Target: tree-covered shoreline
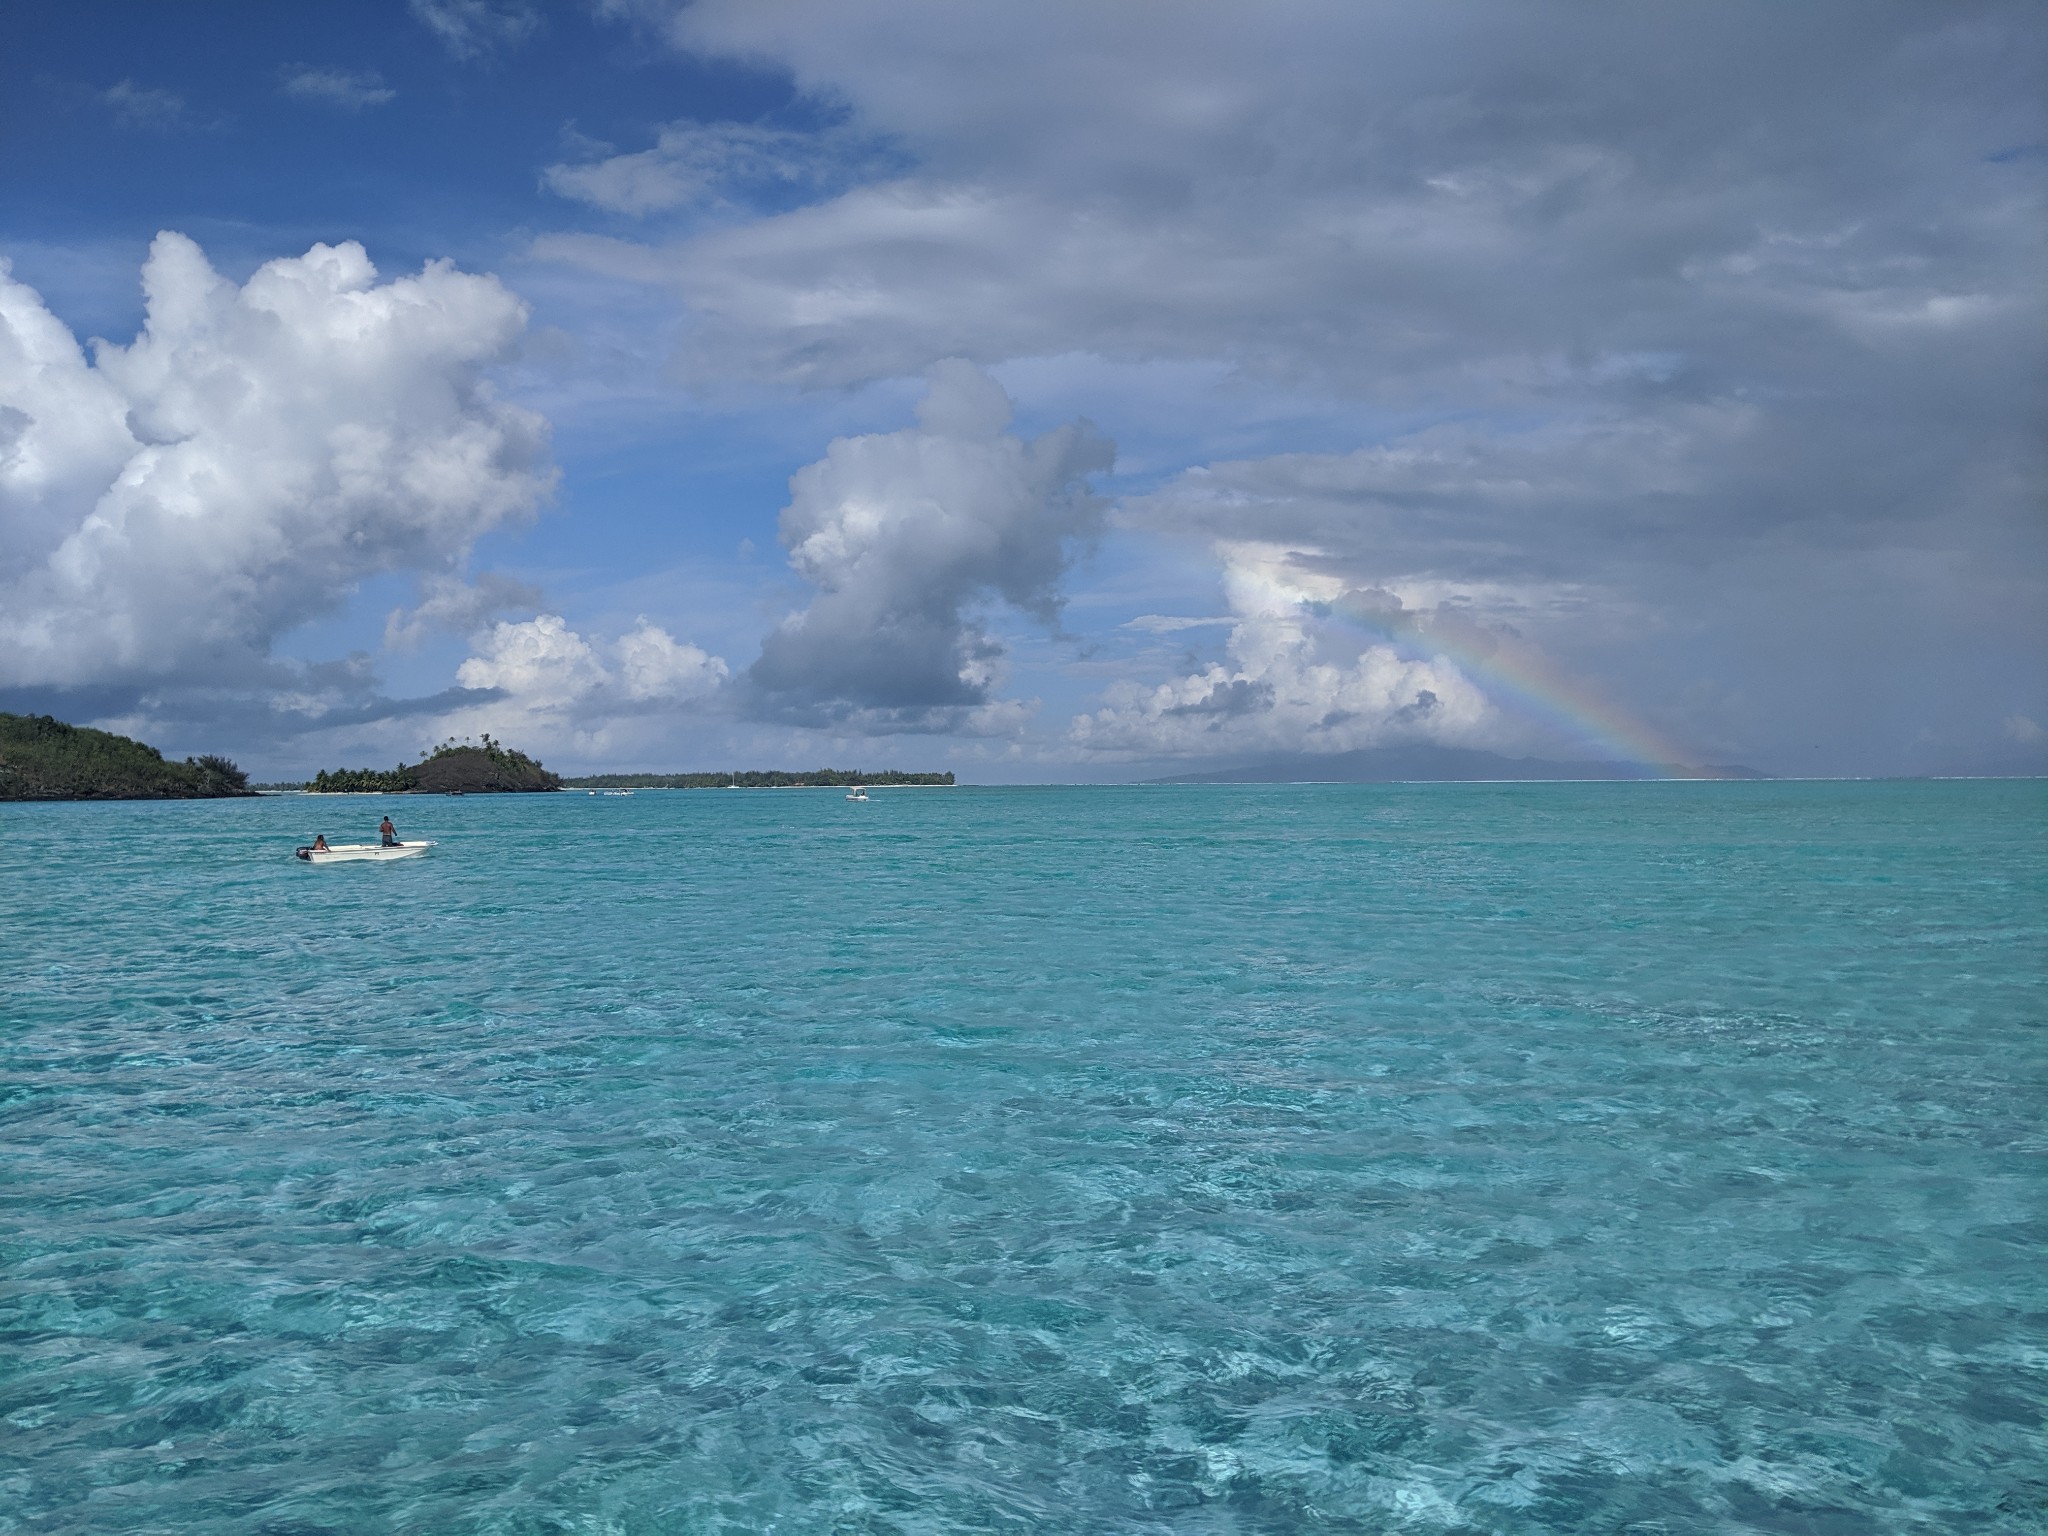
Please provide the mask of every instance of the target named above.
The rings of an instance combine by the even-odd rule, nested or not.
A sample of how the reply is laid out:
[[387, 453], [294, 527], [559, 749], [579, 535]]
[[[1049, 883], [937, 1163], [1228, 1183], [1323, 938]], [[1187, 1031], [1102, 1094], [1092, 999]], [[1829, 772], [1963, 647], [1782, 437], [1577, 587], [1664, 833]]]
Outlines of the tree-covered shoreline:
[[859, 785], [874, 787], [909, 786], [953, 787], [955, 780], [953, 772], [923, 773], [888, 770], [872, 772], [824, 768], [805, 772], [766, 770], [666, 774], [646, 773], [616, 773], [565, 778], [562, 785], [572, 789], [662, 788], [667, 789], [844, 787]]
[[175, 762], [165, 759], [159, 750], [134, 739], [88, 727], [73, 726], [47, 715], [22, 715], [0, 712], [0, 801], [47, 801], [230, 798], [253, 796], [246, 774], [227, 758], [211, 754]]
[[860, 785], [875, 787], [953, 787], [954, 773], [822, 768], [807, 771], [761, 770], [679, 773], [607, 773], [563, 778], [543, 768], [536, 760], [484, 735], [482, 745], [449, 741], [435, 748], [418, 763], [401, 763], [388, 770], [366, 768], [322, 770], [309, 782], [267, 784], [261, 788], [335, 794], [362, 793], [412, 794], [603, 789], [842, 788]]

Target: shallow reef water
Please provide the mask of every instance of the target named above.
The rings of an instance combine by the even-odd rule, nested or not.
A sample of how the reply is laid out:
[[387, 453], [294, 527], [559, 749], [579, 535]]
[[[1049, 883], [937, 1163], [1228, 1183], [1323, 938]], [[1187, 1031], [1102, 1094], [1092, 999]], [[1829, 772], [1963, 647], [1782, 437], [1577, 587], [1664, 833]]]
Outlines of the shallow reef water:
[[[1076, 1532], [1689, 1533], [2037, 1532], [2047, 1528], [2048, 785], [2021, 782], [1155, 787], [778, 791], [0, 806], [0, 1533]], [[435, 849], [403, 864], [301, 866], [295, 842], [366, 835], [384, 809]]]

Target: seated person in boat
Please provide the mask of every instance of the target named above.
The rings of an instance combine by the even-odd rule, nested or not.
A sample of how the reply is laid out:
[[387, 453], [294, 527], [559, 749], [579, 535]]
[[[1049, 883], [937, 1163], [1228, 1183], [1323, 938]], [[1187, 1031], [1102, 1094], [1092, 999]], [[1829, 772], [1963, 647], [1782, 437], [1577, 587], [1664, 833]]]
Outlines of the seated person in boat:
[[400, 846], [395, 827], [387, 814], [380, 822], [379, 831], [382, 846], [387, 847]]
[[322, 834], [317, 834], [315, 840], [311, 847], [311, 851], [329, 851], [329, 846], [323, 832]]

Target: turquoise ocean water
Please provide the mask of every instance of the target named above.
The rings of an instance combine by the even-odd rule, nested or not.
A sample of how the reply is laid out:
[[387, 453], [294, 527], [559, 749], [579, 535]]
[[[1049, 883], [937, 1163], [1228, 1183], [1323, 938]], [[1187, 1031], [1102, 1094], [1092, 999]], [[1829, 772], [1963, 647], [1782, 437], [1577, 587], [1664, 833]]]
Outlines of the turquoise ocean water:
[[[1638, 1532], [2037, 1532], [2048, 1526], [2048, 1264], [2043, 1264], [2048, 785], [1907, 783], [878, 790], [865, 807], [824, 791], [0, 807], [0, 1532]], [[363, 837], [383, 810], [440, 846], [416, 863], [308, 868], [288, 855], [310, 833]]]

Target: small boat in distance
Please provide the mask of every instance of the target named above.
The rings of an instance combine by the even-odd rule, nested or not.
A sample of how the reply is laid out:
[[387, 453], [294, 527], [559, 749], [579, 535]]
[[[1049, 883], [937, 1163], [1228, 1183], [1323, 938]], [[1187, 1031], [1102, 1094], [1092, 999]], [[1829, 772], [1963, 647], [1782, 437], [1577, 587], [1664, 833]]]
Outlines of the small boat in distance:
[[845, 798], [850, 801], [867, 802], [870, 798], [864, 785], [855, 785]]
[[317, 864], [359, 861], [389, 861], [420, 856], [436, 844], [430, 839], [389, 845], [379, 843], [359, 844], [337, 844], [322, 848], [308, 845], [295, 848], [295, 856], [302, 861]]

